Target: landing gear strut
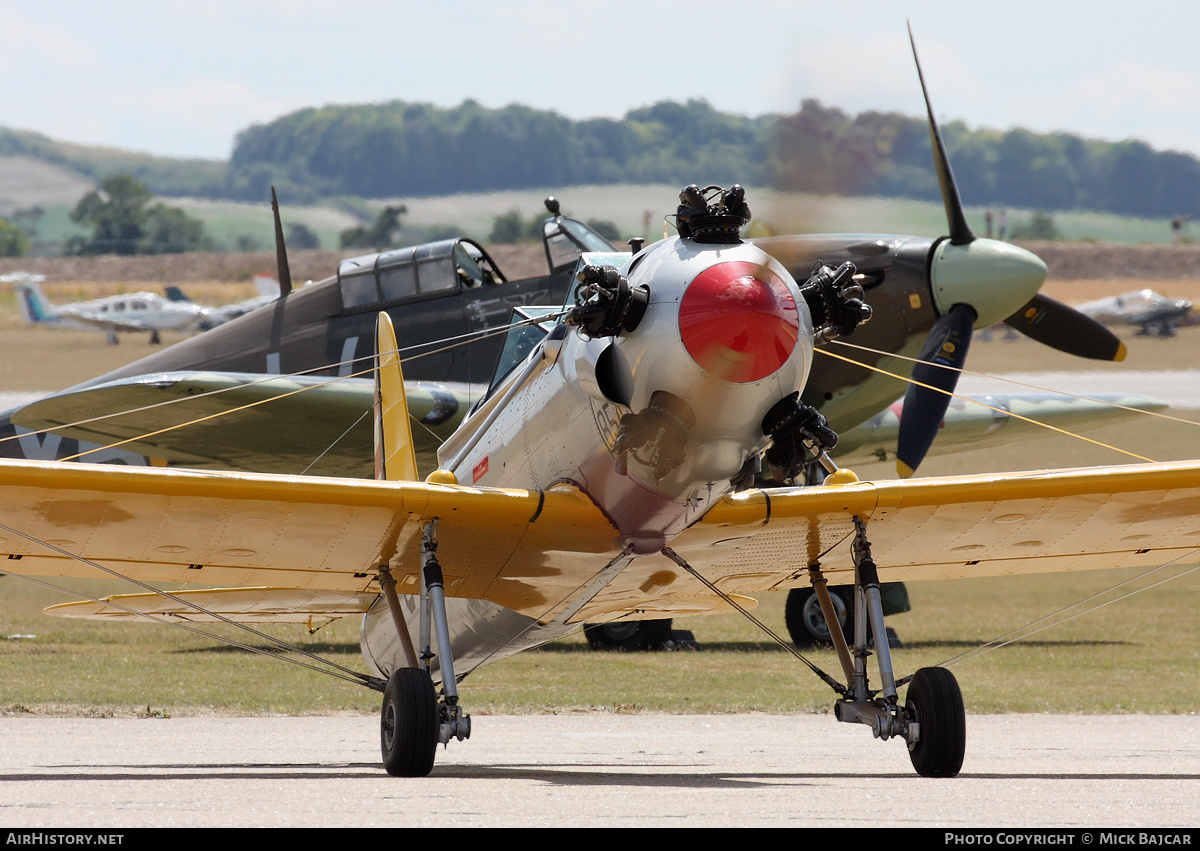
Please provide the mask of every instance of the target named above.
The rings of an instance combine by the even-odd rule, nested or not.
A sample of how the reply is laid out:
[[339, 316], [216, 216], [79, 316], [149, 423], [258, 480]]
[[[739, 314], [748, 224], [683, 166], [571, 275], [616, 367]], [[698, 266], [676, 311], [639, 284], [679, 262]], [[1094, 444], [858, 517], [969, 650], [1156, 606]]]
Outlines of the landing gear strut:
[[[855, 517], [857, 530], [852, 550], [856, 568], [853, 661], [847, 662], [851, 651], [839, 630], [831, 630], [831, 636], [851, 685], [835, 705], [835, 716], [839, 721], [867, 724], [878, 739], [901, 737], [907, 742], [911, 761], [918, 774], [928, 777], [951, 777], [959, 774], [965, 753], [965, 711], [960, 690], [952, 673], [944, 668], [922, 668], [909, 681], [906, 704], [899, 703], [885, 627], [876, 566], [872, 559], [865, 524]], [[873, 636], [882, 688], [875, 691], [869, 688], [866, 661], [871, 654], [867, 640], [868, 625]], [[816, 576], [814, 590], [818, 597], [829, 597], [817, 565], [810, 569]]]
[[[910, 678], [906, 704], [901, 705], [896, 688], [905, 684], [894, 679], [876, 566], [872, 560], [865, 524], [857, 516], [853, 518], [857, 530], [851, 551], [855, 566], [853, 629], [855, 645], [851, 649], [840, 629], [829, 630], [845, 679], [845, 685], [794, 650], [715, 584], [706, 579], [668, 546], [660, 552], [790, 650], [840, 696], [833, 708], [837, 721], [866, 724], [878, 739], [903, 738], [907, 744], [913, 766], [920, 775], [928, 777], [953, 777], [960, 771], [965, 751], [965, 713], [962, 697], [952, 672], [940, 667], [920, 669]], [[837, 614], [818, 562], [809, 567], [810, 581], [826, 623], [837, 622]], [[867, 659], [875, 652], [883, 688], [871, 690], [868, 680]], [[841, 471], [843, 481], [857, 479], [847, 471]], [[874, 652], [868, 644], [868, 629], [874, 640]], [[834, 464], [822, 453], [822, 463]]]
[[[385, 688], [381, 716], [381, 748], [384, 767], [391, 776], [415, 777], [428, 775], [433, 767], [437, 744], [448, 744], [451, 737], [462, 741], [470, 736], [471, 720], [459, 704], [445, 603], [443, 577], [437, 557], [436, 519], [425, 526], [421, 548], [423, 565], [421, 587], [419, 660], [413, 650], [407, 624], [395, 594], [395, 583], [386, 567], [380, 568], [380, 585], [387, 600], [409, 664], [392, 673]], [[438, 700], [431, 676], [431, 660], [438, 658], [443, 696]], [[434, 654], [431, 648], [432, 633], [436, 633], [438, 653]]]

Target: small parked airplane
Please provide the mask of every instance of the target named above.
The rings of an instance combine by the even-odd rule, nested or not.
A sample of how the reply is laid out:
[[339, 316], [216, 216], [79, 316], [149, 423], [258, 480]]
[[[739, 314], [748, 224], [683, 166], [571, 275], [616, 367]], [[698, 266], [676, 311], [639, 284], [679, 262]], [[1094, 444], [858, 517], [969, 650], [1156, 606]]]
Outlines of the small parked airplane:
[[1129, 291], [1121, 295], [1107, 297], [1078, 305], [1076, 310], [1107, 325], [1131, 325], [1140, 327], [1139, 334], [1148, 336], [1152, 334], [1162, 337], [1174, 336], [1176, 328], [1197, 323], [1192, 314], [1193, 303], [1187, 300], [1169, 298], [1149, 289]]
[[110, 296], [89, 301], [58, 305], [51, 304], [41, 292], [39, 284], [45, 280], [43, 276], [16, 273], [4, 276], [3, 280], [13, 285], [23, 319], [28, 323], [77, 328], [95, 328], [104, 331], [110, 345], [118, 342], [118, 333], [150, 332], [150, 345], [159, 345], [161, 331], [193, 331], [199, 329], [206, 316], [206, 309], [189, 301], [177, 301], [149, 292]]
[[[205, 331], [209, 330], [273, 302], [280, 296], [281, 290], [279, 283], [275, 278], [263, 275], [254, 275], [254, 282], [258, 295], [232, 304], [204, 308], [205, 314], [204, 318], [199, 324], [199, 330]], [[179, 286], [165, 286], [165, 291], [169, 300], [175, 302], [192, 303]]]

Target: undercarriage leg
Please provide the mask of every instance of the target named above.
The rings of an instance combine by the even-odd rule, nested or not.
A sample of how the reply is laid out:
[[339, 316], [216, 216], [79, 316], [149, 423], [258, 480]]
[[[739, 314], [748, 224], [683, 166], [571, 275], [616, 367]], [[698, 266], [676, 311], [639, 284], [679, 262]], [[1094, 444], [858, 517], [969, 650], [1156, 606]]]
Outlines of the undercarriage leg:
[[[956, 776], [961, 767], [965, 751], [965, 712], [960, 691], [952, 672], [940, 667], [919, 669], [911, 678], [905, 706], [900, 704], [885, 627], [877, 570], [872, 558], [865, 524], [855, 516], [856, 533], [852, 553], [856, 569], [854, 659], [853, 675], [849, 694], [835, 704], [835, 717], [840, 721], [867, 724], [878, 739], [901, 737], [906, 741], [913, 766], [921, 776], [938, 777]], [[874, 692], [869, 687], [867, 661], [872, 652], [868, 645], [868, 623], [873, 640], [882, 689]]]
[[395, 590], [396, 583], [387, 565], [381, 565], [379, 569], [379, 583], [384, 597], [388, 605], [401, 645], [405, 658], [407, 668], [418, 668], [419, 664], [410, 633]]
[[[422, 652], [418, 658], [395, 591], [395, 583], [386, 565], [380, 568], [380, 585], [393, 616], [408, 665], [392, 672], [385, 687], [381, 718], [381, 749], [385, 768], [390, 775], [410, 777], [427, 775], [432, 769], [437, 745], [447, 743], [451, 738], [466, 739], [470, 734], [470, 719], [459, 705], [445, 604], [443, 576], [437, 557], [436, 521], [425, 526], [422, 547], [420, 626]], [[438, 699], [431, 676], [431, 661], [434, 657], [430, 644], [431, 623], [437, 635], [439, 667], [443, 682], [443, 696]]]
[[[862, 521], [855, 518], [857, 530], [852, 548], [856, 569], [856, 643], [865, 647], [865, 634], [862, 641], [858, 642], [859, 623], [864, 630], [868, 618], [874, 643], [885, 700], [892, 705], [898, 701], [889, 644], [886, 633], [877, 568], [871, 557], [870, 545], [866, 535], [866, 528]], [[864, 607], [867, 618], [862, 618]], [[864, 657], [864, 682], [865, 678], [865, 661]]]
[[[422, 577], [423, 612], [429, 612], [437, 639], [438, 652], [437, 656], [442, 680], [443, 698], [439, 705], [441, 709], [441, 721], [438, 738], [443, 745], [453, 738], [462, 740], [470, 737], [470, 717], [462, 711], [459, 700], [445, 604], [444, 581], [437, 555], [436, 520], [424, 526], [424, 535], [421, 547], [423, 560]], [[422, 617], [423, 662], [427, 671], [433, 655], [429, 644], [426, 618]]]

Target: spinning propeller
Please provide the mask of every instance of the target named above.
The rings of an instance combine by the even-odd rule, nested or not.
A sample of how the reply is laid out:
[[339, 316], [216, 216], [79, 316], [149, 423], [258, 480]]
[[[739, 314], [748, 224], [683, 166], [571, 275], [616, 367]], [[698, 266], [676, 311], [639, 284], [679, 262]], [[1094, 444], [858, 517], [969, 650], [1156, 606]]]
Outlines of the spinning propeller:
[[909, 35], [927, 110], [937, 176], [949, 226], [949, 236], [937, 244], [930, 262], [929, 275], [934, 302], [940, 314], [920, 353], [904, 401], [897, 446], [897, 470], [901, 477], [910, 477], [926, 455], [940, 427], [968, 352], [973, 328], [981, 316], [1003, 317], [1013, 304], [1023, 305], [1004, 320], [1012, 328], [1039, 342], [1069, 354], [1101, 360], [1121, 361], [1126, 349], [1119, 339], [1096, 321], [1063, 304], [1038, 293], [1047, 271], [1043, 262], [1033, 254], [1004, 242], [978, 238], [969, 226], [926, 87], [910, 25]]

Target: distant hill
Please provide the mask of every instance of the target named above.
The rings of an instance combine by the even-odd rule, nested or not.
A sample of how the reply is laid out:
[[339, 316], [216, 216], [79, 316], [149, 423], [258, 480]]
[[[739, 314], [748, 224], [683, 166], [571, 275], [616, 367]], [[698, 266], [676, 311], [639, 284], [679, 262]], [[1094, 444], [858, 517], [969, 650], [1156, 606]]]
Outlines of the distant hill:
[[76, 171], [32, 156], [9, 156], [0, 158], [0, 215], [16, 209], [59, 204], [73, 205], [86, 193], [95, 187], [95, 182]]
[[[224, 197], [228, 162], [216, 160], [171, 158], [111, 148], [56, 141], [40, 133], [0, 127], [0, 158], [28, 158], [59, 168], [66, 174], [82, 180], [89, 188], [108, 174], [121, 172], [131, 174], [157, 194], [164, 196]], [[0, 175], [0, 201], [9, 199], [12, 193], [7, 180]], [[54, 199], [40, 199], [34, 203], [55, 203]]]

